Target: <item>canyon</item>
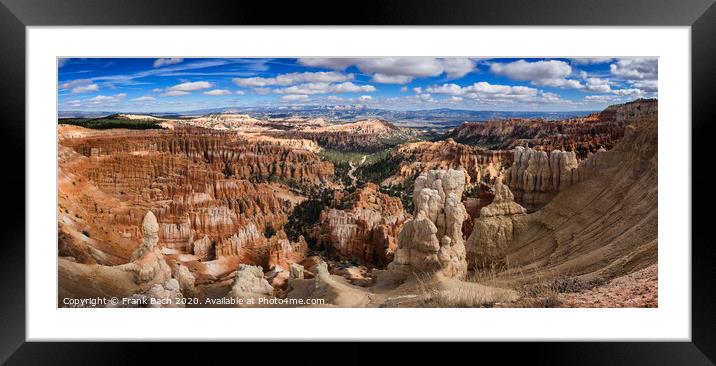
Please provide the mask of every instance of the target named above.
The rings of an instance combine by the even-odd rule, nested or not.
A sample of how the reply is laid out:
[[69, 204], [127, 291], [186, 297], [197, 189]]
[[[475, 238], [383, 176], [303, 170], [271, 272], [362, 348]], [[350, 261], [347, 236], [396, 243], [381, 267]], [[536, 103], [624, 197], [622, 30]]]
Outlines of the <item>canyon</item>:
[[632, 102], [630, 108], [624, 108], [617, 105], [611, 106], [600, 112], [581, 117], [555, 121], [540, 119], [513, 119], [478, 122], [466, 122], [447, 135], [456, 141], [467, 144], [488, 146], [492, 149], [511, 149], [518, 146], [529, 147], [545, 151], [562, 150], [574, 151], [579, 158], [585, 158], [589, 152], [595, 152], [601, 148], [609, 150], [622, 138], [625, 128], [629, 121], [647, 115], [656, 113], [656, 106], [650, 100], [637, 100]]
[[[354, 307], [487, 306], [540, 306], [546, 283], [577, 283], [572, 292], [561, 293], [564, 306], [590, 306], [589, 296], [600, 296], [607, 286], [622, 286], [628, 279], [654, 275], [657, 261], [657, 100], [639, 100], [609, 107], [600, 112], [565, 120], [515, 119], [467, 122], [434, 139], [422, 130], [398, 126], [378, 119], [347, 121], [300, 117], [269, 118], [235, 113], [211, 114], [178, 118], [124, 114], [108, 115], [102, 123], [139, 121], [151, 124], [149, 129], [94, 128], [58, 123], [58, 251], [59, 297], [116, 296], [127, 300], [112, 306], [137, 307], [151, 299], [198, 299], [196, 303], [179, 303], [172, 306], [244, 306], [236, 299], [324, 299], [322, 306]], [[634, 304], [629, 298], [614, 299], [614, 306]], [[649, 294], [657, 291], [649, 276]], [[653, 306], [655, 297], [643, 306]]]

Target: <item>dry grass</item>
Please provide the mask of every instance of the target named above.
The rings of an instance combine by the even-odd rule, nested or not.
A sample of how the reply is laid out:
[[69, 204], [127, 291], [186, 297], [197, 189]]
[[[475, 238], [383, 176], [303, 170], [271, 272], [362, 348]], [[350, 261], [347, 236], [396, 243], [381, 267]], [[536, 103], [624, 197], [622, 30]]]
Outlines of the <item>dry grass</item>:
[[[511, 267], [507, 261], [499, 266], [475, 267], [468, 277], [468, 281], [491, 286], [507, 286], [520, 294], [520, 300], [513, 302], [508, 306], [521, 307], [537, 307], [542, 308], [559, 307], [561, 303], [559, 294], [577, 292], [594, 287], [595, 283], [587, 283], [568, 273], [562, 274], [555, 278], [553, 273], [539, 271], [526, 275], [521, 267]], [[508, 277], [503, 275], [509, 273]]]
[[433, 279], [428, 278], [424, 276], [417, 276], [420, 292], [420, 306], [427, 307], [462, 308], [487, 307], [491, 307], [497, 303], [510, 302], [518, 299], [518, 294], [512, 290], [490, 287], [471, 282], [444, 279], [438, 283]]
[[521, 267], [511, 267], [508, 261], [498, 265], [477, 267], [470, 271], [465, 281], [449, 280], [437, 281], [432, 277], [425, 274], [416, 274], [420, 297], [420, 306], [431, 307], [519, 307], [548, 308], [561, 306], [560, 294], [577, 292], [594, 287], [596, 283], [586, 282], [582, 280], [570, 270], [565, 273], [556, 274], [548, 271], [530, 271], [526, 274]]

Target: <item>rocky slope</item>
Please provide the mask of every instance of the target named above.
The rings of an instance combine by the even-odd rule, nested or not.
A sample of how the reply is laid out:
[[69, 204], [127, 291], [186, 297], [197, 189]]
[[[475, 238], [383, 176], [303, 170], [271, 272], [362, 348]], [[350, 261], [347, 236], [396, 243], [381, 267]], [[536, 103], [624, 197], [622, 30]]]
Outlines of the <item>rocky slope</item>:
[[493, 179], [499, 175], [502, 162], [509, 162], [512, 157], [512, 153], [508, 151], [493, 151], [458, 143], [451, 139], [432, 142], [424, 141], [404, 144], [391, 151], [387, 159], [399, 162], [396, 172], [382, 183], [387, 185], [401, 184], [414, 178], [424, 172], [437, 169], [445, 170], [450, 169], [456, 169], [464, 172], [467, 180], [467, 184], [474, 184], [484, 178]]
[[586, 289], [575, 292], [560, 294], [558, 298], [559, 303], [559, 307], [600, 308], [606, 307], [613, 308], [653, 308], [658, 307], [658, 269], [656, 263], [645, 268], [629, 274], [618, 277], [603, 285], [590, 289]]
[[[589, 150], [582, 160], [575, 151], [554, 150], [548, 151], [530, 148], [524, 148], [520, 146], [514, 149], [513, 164], [506, 172], [506, 182], [514, 193], [516, 200], [531, 211], [538, 209], [551, 200], [556, 193], [595, 175], [609, 163], [605, 161], [606, 148], [602, 147], [593, 152]], [[639, 101], [621, 105], [609, 107], [599, 114], [600, 118], [612, 120], [621, 125], [638, 120], [649, 119], [656, 119], [657, 113], [656, 102]]]
[[136, 224], [148, 208], [154, 211], [159, 222], [159, 237], [163, 247], [183, 253], [195, 254], [199, 260], [209, 261], [228, 256], [237, 256], [247, 263], [269, 265], [269, 256], [282, 253], [287, 257], [271, 260], [282, 262], [300, 257], [306, 252], [305, 243], [286, 243], [280, 239], [267, 238], [266, 231], [280, 232], [292, 208], [305, 198], [292, 192], [288, 186], [303, 187], [307, 190], [332, 184], [332, 166], [309, 151], [210, 132], [192, 131], [110, 131], [98, 133], [63, 128], [59, 151], [60, 158], [58, 195], [60, 254], [88, 263], [117, 264], [127, 260], [140, 236]]
[[525, 228], [514, 239], [507, 250], [506, 261], [516, 269], [504, 273], [505, 278], [517, 281], [536, 281], [542, 278], [569, 276], [588, 282], [599, 282], [637, 270], [656, 263], [657, 257], [658, 147], [657, 119], [655, 113], [645, 113], [636, 103], [634, 110], [622, 109], [617, 115], [624, 115], [628, 123], [622, 140], [611, 150], [598, 154], [595, 172], [591, 177], [562, 190], [542, 209], [525, 217]]
[[[182, 296], [213, 300], [260, 298], [271, 299], [325, 299], [323, 306], [521, 306], [535, 300], [523, 289], [555, 284], [575, 284], [568, 293], [558, 293], [557, 306], [656, 306], [657, 245], [657, 102], [639, 101], [607, 108], [603, 112], [581, 119], [557, 122], [557, 128], [516, 143], [514, 150], [489, 150], [449, 140], [400, 144], [385, 155], [362, 156], [361, 165], [348, 171], [357, 178], [355, 191], [342, 192], [332, 163], [317, 156], [322, 145], [348, 149], [364, 149], [391, 143], [394, 127], [379, 120], [337, 125], [321, 119], [254, 119], [249, 116], [214, 115], [192, 119], [197, 125], [170, 120], [172, 129], [132, 131], [116, 129], [96, 131], [74, 126], [58, 126], [58, 241], [60, 297], [117, 296], [127, 300], [121, 307], [135, 307]], [[506, 141], [531, 131], [514, 127], [493, 134]], [[369, 183], [370, 168], [383, 186]], [[522, 147], [523, 141], [541, 142]], [[400, 201], [403, 193], [412, 202]], [[622, 124], [622, 132], [611, 131]]]
[[373, 152], [381, 150], [403, 141], [413, 139], [419, 134], [415, 130], [398, 127], [382, 120], [372, 119], [361, 120], [348, 123], [332, 123], [320, 118], [273, 118], [269, 119], [257, 118], [242, 114], [212, 114], [204, 116], [171, 121], [186, 126], [192, 126], [221, 131], [232, 131], [250, 134], [258, 134], [271, 138], [287, 141], [311, 141], [323, 147], [340, 150]]
[[417, 131], [405, 128], [401, 128], [384, 121], [371, 119], [348, 123], [338, 124], [332, 124], [324, 126], [302, 126], [298, 128], [286, 131], [273, 133], [274, 136], [286, 139], [304, 139], [314, 141], [322, 147], [346, 151], [354, 151], [373, 152], [383, 150], [401, 142], [413, 139], [417, 136]]
[[625, 104], [612, 106], [603, 111], [581, 118], [553, 121], [537, 119], [519, 119], [477, 122], [466, 122], [446, 136], [462, 143], [487, 147], [493, 149], [510, 149], [520, 146], [526, 146], [545, 151], [559, 150], [574, 151], [579, 158], [585, 158], [589, 152], [595, 152], [601, 148], [611, 149], [619, 140], [629, 119], [638, 118], [644, 115], [655, 114], [657, 106], [656, 100], [639, 100]]
[[408, 216], [405, 212], [399, 199], [380, 193], [378, 185], [368, 184], [345, 197], [338, 195], [334, 198], [335, 203], [321, 213], [320, 219], [315, 229], [318, 247], [331, 249], [342, 256], [372, 265], [385, 265], [391, 261], [397, 246], [396, 238]]
[[58, 294], [60, 299], [69, 297], [82, 298], [109, 296], [119, 296], [123, 297], [147, 291], [156, 284], [162, 284], [171, 279], [172, 271], [158, 245], [158, 223], [151, 211], [145, 215], [141, 225], [141, 229], [143, 238], [132, 254], [130, 260], [124, 264], [113, 266], [108, 266], [96, 264], [83, 264], [67, 258], [60, 258], [58, 264], [59, 290]]

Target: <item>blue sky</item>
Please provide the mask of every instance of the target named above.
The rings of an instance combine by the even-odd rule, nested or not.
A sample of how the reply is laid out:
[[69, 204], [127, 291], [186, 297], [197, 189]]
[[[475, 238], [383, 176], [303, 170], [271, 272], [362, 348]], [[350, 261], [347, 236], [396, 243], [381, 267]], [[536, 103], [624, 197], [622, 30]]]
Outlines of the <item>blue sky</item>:
[[656, 58], [581, 58], [577, 59], [513, 58], [464, 58], [387, 57], [381, 58], [87, 58], [58, 59], [58, 102], [60, 111], [163, 112], [177, 112], [216, 107], [236, 108], [262, 106], [321, 105], [364, 105], [369, 107], [402, 110], [445, 108], [480, 110], [558, 111], [581, 110], [599, 110], [608, 105], [645, 97], [657, 98], [657, 81], [658, 67]]

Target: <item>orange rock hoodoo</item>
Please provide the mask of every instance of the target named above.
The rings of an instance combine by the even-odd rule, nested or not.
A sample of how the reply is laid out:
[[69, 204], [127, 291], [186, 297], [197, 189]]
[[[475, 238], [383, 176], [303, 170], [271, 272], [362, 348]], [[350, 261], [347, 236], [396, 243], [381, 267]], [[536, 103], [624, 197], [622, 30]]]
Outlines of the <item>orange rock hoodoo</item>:
[[385, 265], [391, 261], [397, 245], [396, 238], [403, 224], [408, 217], [399, 199], [380, 193], [377, 185], [369, 183], [346, 197], [339, 198], [333, 208], [327, 208], [321, 213], [320, 220], [316, 227], [318, 235], [317, 240], [319, 246], [332, 249], [339, 254], [347, 258], [356, 259], [368, 264]]
[[445, 170], [450, 169], [459, 169], [466, 173], [467, 183], [472, 185], [485, 177], [493, 178], [498, 177], [501, 163], [511, 161], [513, 155], [511, 151], [505, 150], [488, 150], [455, 142], [452, 138], [435, 142], [417, 142], [402, 145], [390, 154], [392, 159], [400, 159], [401, 163], [397, 175], [388, 183], [397, 183], [405, 179], [415, 177], [424, 172], [435, 169]]
[[[204, 130], [172, 131], [91, 133], [60, 139], [60, 160], [59, 209], [67, 218], [67, 232], [71, 231], [70, 227], [81, 228], [94, 247], [104, 253], [81, 255], [85, 249], [75, 235], [61, 235], [60, 249], [83, 261], [116, 264], [125, 260], [142, 234], [135, 228], [148, 208], [158, 216], [160, 245], [184, 253], [192, 253], [202, 260], [210, 260], [230, 256], [239, 256], [242, 262], [267, 266], [271, 263], [301, 260], [307, 250], [305, 242], [290, 243], [280, 229], [287, 222], [289, 210], [303, 198], [292, 193], [287, 186], [313, 187], [330, 183], [334, 167], [311, 152]], [[268, 240], [264, 235], [267, 227], [280, 231]], [[69, 201], [70, 195], [81, 196]]]

